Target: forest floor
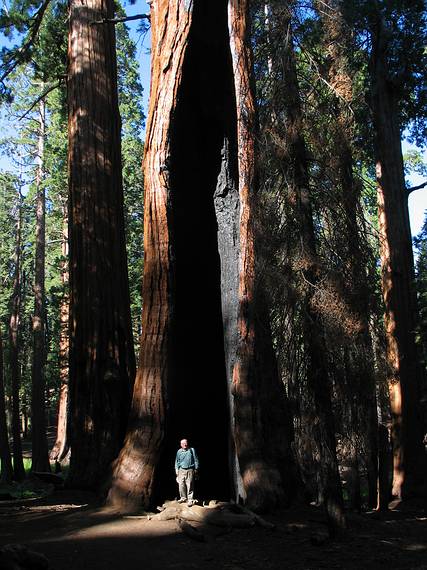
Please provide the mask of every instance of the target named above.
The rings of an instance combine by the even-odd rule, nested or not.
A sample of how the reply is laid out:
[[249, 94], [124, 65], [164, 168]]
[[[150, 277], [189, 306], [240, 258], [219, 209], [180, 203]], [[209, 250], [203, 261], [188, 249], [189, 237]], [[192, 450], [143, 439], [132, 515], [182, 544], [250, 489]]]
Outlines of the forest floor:
[[396, 504], [386, 513], [368, 512], [360, 515], [349, 514], [349, 529], [344, 536], [333, 540], [326, 539], [326, 528], [321, 510], [313, 506], [292, 508], [265, 518], [276, 525], [274, 530], [258, 527], [237, 529], [224, 533], [224, 529], [211, 526], [205, 528], [206, 542], [197, 542], [183, 533], [175, 521], [162, 521], [116, 516], [97, 507], [95, 497], [87, 493], [64, 490], [58, 490], [42, 498], [17, 501], [0, 501], [0, 547], [13, 543], [26, 544], [29, 548], [47, 556], [51, 570], [121, 570], [127, 568], [142, 570], [224, 570], [321, 569], [326, 568], [361, 569], [387, 568], [427, 570], [427, 510], [424, 504]]

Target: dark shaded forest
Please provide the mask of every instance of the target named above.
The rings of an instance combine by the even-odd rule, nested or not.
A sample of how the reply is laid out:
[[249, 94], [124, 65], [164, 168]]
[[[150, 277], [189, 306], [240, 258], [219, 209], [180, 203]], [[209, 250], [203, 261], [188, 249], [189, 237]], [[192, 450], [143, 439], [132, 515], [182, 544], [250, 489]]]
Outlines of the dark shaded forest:
[[[397, 522], [401, 513], [409, 512], [415, 544], [427, 497], [426, 271], [427, 224], [413, 241], [407, 199], [412, 192], [423, 192], [427, 182], [411, 184], [415, 173], [425, 177], [426, 93], [426, 9], [423, 0], [264, 0], [151, 0], [148, 13], [127, 17], [123, 6], [108, 0], [12, 0], [1, 7], [0, 104], [14, 131], [3, 133], [0, 148], [8, 166], [0, 171], [0, 410], [1, 498], [9, 509], [30, 498], [56, 511], [61, 503], [97, 504], [101, 520], [128, 521], [121, 535], [134, 532], [132, 525], [164, 503], [151, 528], [171, 518], [185, 536], [211, 544], [210, 525], [261, 527], [308, 529], [311, 546], [364, 533], [371, 526], [383, 537], [385, 520]], [[196, 448], [201, 463], [194, 508], [167, 504], [178, 494], [173, 462], [183, 436]], [[139, 19], [137, 34], [151, 34], [151, 79], [148, 109], [143, 109], [137, 45], [127, 22]], [[339, 556], [331, 567], [358, 567]], [[301, 562], [289, 558], [293, 568], [322, 567]], [[86, 525], [90, 515], [76, 514], [76, 525]], [[280, 557], [274, 553], [270, 568], [278, 567]]]

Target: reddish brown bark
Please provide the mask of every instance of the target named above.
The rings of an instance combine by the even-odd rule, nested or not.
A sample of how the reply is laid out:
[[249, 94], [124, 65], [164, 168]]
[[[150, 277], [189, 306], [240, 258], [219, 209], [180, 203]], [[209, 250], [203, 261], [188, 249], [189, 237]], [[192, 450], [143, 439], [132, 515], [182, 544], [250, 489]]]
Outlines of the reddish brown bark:
[[402, 155], [397, 89], [394, 78], [389, 77], [387, 65], [388, 37], [379, 13], [372, 21], [371, 33], [373, 46], [370, 70], [372, 95], [371, 101], [374, 130], [381, 261], [382, 290], [385, 308], [385, 323], [387, 347], [388, 377], [392, 418], [393, 472], [393, 495], [403, 498], [426, 492], [426, 478], [427, 474], [420, 406], [420, 392], [422, 376], [415, 339], [416, 321], [416, 301], [414, 287], [414, 269], [411, 236]]
[[3, 361], [3, 345], [2, 332], [0, 327], [0, 448], [1, 470], [0, 480], [6, 483], [10, 483], [13, 475], [13, 470], [10, 451], [6, 415], [4, 380]]
[[379, 424], [378, 429], [378, 476], [377, 503], [376, 508], [380, 511], [384, 511], [388, 510], [388, 506], [391, 498], [391, 481], [390, 474], [392, 470], [392, 465], [389, 441], [389, 435], [387, 427], [383, 424]]
[[127, 510], [137, 509], [140, 505], [148, 506], [152, 495], [155, 470], [159, 460], [165, 432], [167, 382], [169, 370], [168, 355], [170, 331], [170, 317], [169, 292], [171, 288], [170, 249], [170, 231], [167, 217], [168, 211], [167, 204], [169, 191], [170, 121], [176, 102], [177, 93], [182, 74], [182, 65], [187, 45], [192, 13], [192, 5], [179, 0], [159, 0], [151, 5], [151, 24], [152, 46], [150, 100], [145, 148], [144, 169], [144, 259], [143, 300], [141, 344], [138, 367], [126, 440], [115, 467], [108, 499], [109, 504]]
[[[264, 445], [268, 422], [265, 403], [259, 403], [263, 388], [281, 399], [277, 375], [264, 385], [255, 364], [255, 347], [262, 348], [261, 336], [257, 341], [254, 314], [254, 248], [250, 194], [253, 190], [253, 135], [249, 135], [253, 122], [253, 101], [249, 89], [249, 65], [245, 24], [237, 19], [246, 17], [246, 3], [222, 1], [216, 3], [161, 0], [151, 5], [152, 47], [152, 75], [150, 105], [144, 163], [145, 205], [143, 308], [140, 359], [127, 437], [115, 468], [109, 503], [122, 509], [130, 510], [149, 505], [157, 488], [162, 484], [161, 494], [172, 492], [174, 481], [173, 460], [180, 437], [187, 434], [198, 450], [204, 475], [199, 487], [212, 496], [243, 497], [256, 508], [272, 507], [282, 496], [280, 473], [275, 464], [280, 458], [266, 457], [275, 445]], [[231, 48], [227, 20], [227, 6], [230, 12]], [[250, 125], [245, 123], [244, 112], [249, 114]], [[204, 338], [210, 332], [212, 340]]]
[[72, 0], [70, 4], [68, 91], [69, 139], [70, 291], [70, 348], [69, 361], [71, 462], [69, 479], [70, 485], [85, 487], [99, 487], [108, 475], [110, 464], [117, 455], [123, 443], [134, 375], [134, 362], [123, 216], [123, 196], [121, 172], [120, 119], [118, 108], [114, 24], [93, 25], [95, 21], [112, 18], [114, 9], [112, 0]]
[[45, 320], [45, 207], [44, 168], [45, 106], [43, 98], [39, 104], [38, 161], [36, 177], [36, 186], [37, 190], [36, 203], [35, 267], [34, 280], [34, 310], [32, 327], [33, 331], [32, 389], [31, 404], [32, 464], [32, 471], [46, 472], [50, 470], [46, 432], [45, 403], [45, 385], [44, 366], [46, 357], [45, 338], [46, 325]]
[[59, 462], [65, 458], [69, 448], [67, 435], [68, 399], [68, 381], [69, 373], [68, 362], [69, 340], [69, 296], [68, 289], [69, 281], [68, 258], [68, 218], [66, 205], [63, 205], [63, 231], [62, 242], [61, 281], [63, 289], [63, 295], [60, 305], [60, 322], [59, 355], [59, 379], [60, 383], [59, 396], [57, 419], [57, 430], [55, 443], [50, 453], [50, 459]]

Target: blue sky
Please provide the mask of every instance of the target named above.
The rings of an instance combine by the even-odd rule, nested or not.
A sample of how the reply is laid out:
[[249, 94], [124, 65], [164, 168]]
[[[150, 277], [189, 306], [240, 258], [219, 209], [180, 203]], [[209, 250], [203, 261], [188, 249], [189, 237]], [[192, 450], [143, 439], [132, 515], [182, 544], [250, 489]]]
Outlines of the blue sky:
[[[149, 52], [151, 40], [150, 30], [144, 37], [137, 33], [137, 28], [139, 24], [139, 21], [126, 22], [131, 31], [131, 35], [137, 46], [137, 56], [139, 60], [139, 67], [141, 80], [144, 90], [144, 95], [143, 99], [144, 103], [144, 110], [147, 115], [148, 108], [149, 88], [150, 78], [150, 57]], [[123, 3], [128, 16], [139, 14], [145, 14], [150, 12], [149, 6], [147, 4], [144, 0], [132, 5], [128, 0]]]
[[[139, 65], [141, 80], [144, 90], [144, 95], [143, 100], [145, 113], [147, 113], [148, 107], [150, 72], [150, 57], [149, 53], [150, 43], [150, 31], [144, 37], [136, 32], [140, 21], [127, 22], [127, 24], [131, 30], [131, 34], [134, 40], [137, 44], [137, 56], [139, 60]], [[417, 235], [420, 231], [424, 221], [425, 213], [427, 209], [427, 187], [418, 191], [412, 193], [409, 198], [409, 209], [412, 235]], [[144, 0], [140, 0], [133, 4], [126, 0], [124, 6], [128, 15], [132, 15], [140, 13], [149, 13], [149, 7]], [[10, 127], [4, 119], [4, 112], [0, 112], [0, 118], [1, 138], [5, 137]], [[424, 181], [423, 177], [416, 175], [412, 175], [408, 181], [411, 187], [417, 185]], [[0, 169], [6, 169], [9, 165], [8, 160], [4, 157], [0, 157]], [[404, 142], [403, 147], [404, 152], [411, 146]], [[0, 37], [0, 48], [5, 42]], [[424, 155], [427, 162], [427, 154], [425, 151]]]
[[[427, 208], [427, 187], [423, 188], [410, 194], [408, 201], [412, 235], [417, 235], [420, 231], [424, 222], [425, 215]], [[425, 181], [425, 178], [417, 174], [414, 174], [407, 180], [411, 187], [416, 186]], [[404, 140], [403, 147], [403, 152], [405, 152], [410, 146]], [[427, 153], [425, 150], [423, 154], [424, 158], [424, 161], [427, 162]]]

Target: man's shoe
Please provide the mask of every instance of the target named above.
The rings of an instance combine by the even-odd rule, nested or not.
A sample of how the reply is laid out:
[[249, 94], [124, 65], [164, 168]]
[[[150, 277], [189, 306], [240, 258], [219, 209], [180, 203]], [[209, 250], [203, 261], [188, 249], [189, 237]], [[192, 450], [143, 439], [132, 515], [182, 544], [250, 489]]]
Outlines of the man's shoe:
[[195, 503], [195, 501], [189, 500], [188, 503], [188, 507], [192, 507]]
[[185, 503], [187, 500], [184, 498], [180, 498], [178, 501], [178, 503]]

